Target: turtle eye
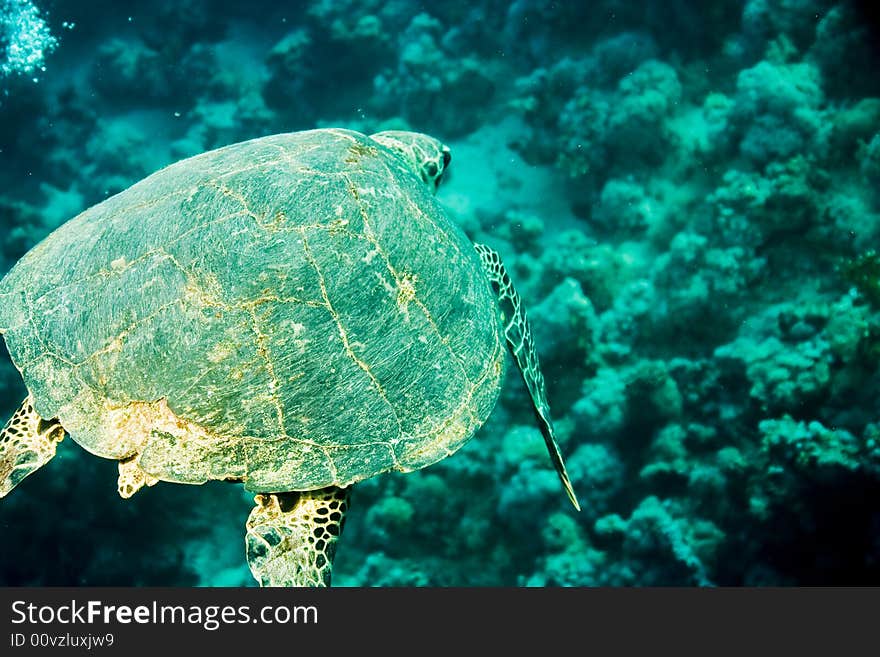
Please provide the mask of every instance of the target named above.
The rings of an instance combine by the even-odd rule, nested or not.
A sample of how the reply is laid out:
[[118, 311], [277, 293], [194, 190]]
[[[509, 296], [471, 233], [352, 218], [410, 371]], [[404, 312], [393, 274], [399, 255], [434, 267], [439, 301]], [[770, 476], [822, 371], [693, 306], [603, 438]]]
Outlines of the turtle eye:
[[438, 172], [438, 168], [437, 164], [433, 162], [428, 162], [425, 167], [425, 171], [429, 178], [429, 179], [433, 179], [437, 176]]

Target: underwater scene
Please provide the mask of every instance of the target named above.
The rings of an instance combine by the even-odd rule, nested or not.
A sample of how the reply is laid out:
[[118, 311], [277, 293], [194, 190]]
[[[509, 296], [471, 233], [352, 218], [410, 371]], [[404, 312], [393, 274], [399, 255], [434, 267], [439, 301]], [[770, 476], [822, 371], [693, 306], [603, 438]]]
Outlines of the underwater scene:
[[[299, 2], [0, 0], [0, 268], [3, 274], [64, 223], [173, 162], [246, 140], [313, 129], [341, 128], [304, 137], [292, 160], [324, 172], [333, 135], [352, 141], [351, 160], [385, 158], [385, 173], [364, 174], [346, 159], [332, 159], [344, 176], [365, 176], [351, 194], [401, 189], [396, 206], [364, 200], [364, 220], [387, 227], [364, 256], [337, 253], [332, 285], [359, 285], [358, 273], [399, 246], [424, 265], [417, 275], [393, 274], [399, 317], [365, 304], [362, 334], [347, 334], [330, 304], [347, 302], [319, 285], [342, 345], [309, 357], [344, 363], [355, 373], [312, 381], [308, 399], [341, 402], [322, 411], [328, 426], [383, 432], [387, 416], [344, 394], [355, 374], [393, 398], [399, 376], [411, 376], [423, 421], [442, 424], [438, 403], [461, 398], [414, 355], [400, 371], [374, 374], [359, 357], [402, 323], [431, 317], [420, 301], [480, 311], [441, 341], [464, 371], [493, 376], [479, 418], [453, 422], [448, 445], [422, 444], [408, 471], [371, 475], [380, 442], [344, 466], [361, 480], [333, 510], [349, 508], [333, 565], [333, 586], [767, 586], [880, 584], [880, 9], [844, 0], [783, 0], [632, 2], [321, 0]], [[113, 458], [98, 458], [69, 437], [58, 443], [56, 455], [0, 500], [0, 585], [257, 586], [244, 552], [255, 494], [228, 480], [178, 486], [138, 469], [122, 447]], [[44, 336], [75, 347], [96, 337], [70, 328], [70, 312], [98, 332], [118, 308], [147, 308], [170, 281], [168, 269], [134, 268], [120, 255], [111, 268], [136, 271], [112, 290], [79, 284], [90, 263], [73, 241], [85, 220], [41, 250], [42, 264], [0, 286], [0, 324], [5, 331], [17, 321], [25, 338], [5, 337], [16, 363], [50, 361]], [[334, 201], [321, 185], [287, 180], [247, 151], [233, 163], [256, 192], [223, 191], [190, 211], [222, 213], [231, 203], [250, 218], [265, 217], [247, 203], [286, 203], [303, 223], [323, 221]], [[233, 355], [162, 350], [203, 336], [174, 311], [142, 352], [161, 354], [168, 388], [210, 393], [248, 384], [206, 364]], [[496, 251], [529, 317], [515, 357], [483, 343], [498, 336], [490, 281], [503, 288], [507, 278], [482, 271], [468, 241]], [[229, 227], [225, 252], [181, 222], [180, 245], [247, 283], [247, 272], [281, 296], [266, 253], [246, 248]], [[121, 398], [113, 384], [76, 383], [64, 363], [31, 373], [36, 410], [86, 391], [97, 406]], [[20, 430], [0, 444], [0, 478], [14, 477], [30, 432], [61, 430], [26, 405]], [[151, 204], [180, 192], [190, 169], [174, 169], [147, 198], [127, 220], [147, 237], [164, 229]], [[0, 423], [13, 416], [30, 392], [4, 345], [0, 354]], [[575, 510], [554, 467], [551, 432], [541, 419], [541, 374], [559, 447], [581, 511]], [[212, 402], [221, 416], [263, 412], [256, 394]], [[143, 417], [168, 417], [180, 427], [171, 397], [144, 399]], [[313, 482], [277, 454], [266, 480]], [[312, 328], [287, 318], [268, 327], [287, 337]], [[132, 354], [128, 334], [94, 352]], [[303, 259], [316, 267], [326, 246], [304, 244]], [[468, 254], [415, 225], [424, 218]], [[519, 316], [509, 297], [498, 302], [506, 322]], [[81, 233], [94, 251], [121, 246]], [[242, 458], [230, 450], [219, 454], [238, 473]], [[412, 131], [426, 137], [419, 149], [406, 146]], [[541, 363], [530, 371], [529, 336]], [[125, 500], [120, 473], [133, 483]], [[56, 305], [34, 302], [55, 293]]]

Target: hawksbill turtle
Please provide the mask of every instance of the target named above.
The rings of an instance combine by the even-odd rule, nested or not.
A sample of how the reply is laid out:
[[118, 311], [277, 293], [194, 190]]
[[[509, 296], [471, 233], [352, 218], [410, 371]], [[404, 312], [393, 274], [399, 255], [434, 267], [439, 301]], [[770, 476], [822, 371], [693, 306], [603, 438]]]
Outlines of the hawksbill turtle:
[[343, 129], [321, 129], [264, 137], [220, 148], [170, 165], [68, 221], [27, 253], [0, 282], [0, 331], [29, 394], [0, 434], [0, 498], [52, 458], [65, 434], [94, 455], [119, 461], [118, 493], [125, 498], [159, 481], [199, 485], [211, 479], [240, 482], [257, 496], [246, 525], [246, 555], [252, 573], [261, 585], [328, 585], [353, 483], [389, 471], [413, 471], [453, 454], [483, 425], [498, 399], [508, 347], [525, 381], [554, 466], [573, 505], [577, 504], [555, 436], [542, 377], [525, 310], [496, 251], [472, 243], [446, 215], [433, 195], [451, 161], [450, 149], [429, 135], [389, 130], [369, 136]]

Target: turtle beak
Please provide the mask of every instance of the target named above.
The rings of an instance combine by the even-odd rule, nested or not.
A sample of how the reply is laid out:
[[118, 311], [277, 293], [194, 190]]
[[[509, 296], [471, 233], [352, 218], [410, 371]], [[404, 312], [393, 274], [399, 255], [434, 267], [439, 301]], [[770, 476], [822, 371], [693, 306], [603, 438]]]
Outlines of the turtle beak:
[[435, 187], [434, 191], [436, 195], [436, 193], [442, 183], [444, 183], [448, 181], [450, 174], [449, 170], [444, 170], [435, 180]]
[[450, 175], [449, 166], [452, 158], [450, 149], [446, 146], [443, 146], [441, 151], [442, 163], [442, 168], [440, 173], [435, 180], [435, 185], [434, 192], [436, 193], [440, 186], [441, 182], [448, 180]]

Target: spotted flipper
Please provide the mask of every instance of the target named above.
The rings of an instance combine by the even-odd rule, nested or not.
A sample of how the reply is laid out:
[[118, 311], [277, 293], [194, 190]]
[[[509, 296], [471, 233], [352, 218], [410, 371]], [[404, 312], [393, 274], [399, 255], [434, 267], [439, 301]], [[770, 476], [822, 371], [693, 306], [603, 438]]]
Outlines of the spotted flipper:
[[496, 291], [504, 325], [505, 338], [531, 396], [535, 412], [552, 461], [568, 497], [578, 512], [580, 507], [567, 473], [561, 452], [557, 442], [546, 394], [545, 385], [526, 312], [497, 252], [482, 244], [476, 244], [475, 247], [479, 255], [485, 271]]
[[58, 443], [64, 438], [65, 431], [57, 420], [43, 420], [34, 409], [30, 395], [11, 418], [0, 433], [0, 498], [4, 497], [27, 476], [46, 464], [55, 454]]
[[252, 573], [261, 586], [302, 586], [321, 587], [330, 585], [332, 564], [338, 540], [343, 528], [351, 488], [331, 487], [314, 491], [256, 495], [256, 504], [247, 521], [246, 548], [248, 563]]
[[139, 465], [138, 461], [140, 454], [135, 455], [119, 461], [118, 466], [119, 477], [118, 475], [117, 489], [119, 494], [123, 499], [127, 499], [131, 497], [144, 486], [154, 486], [159, 480], [145, 472]]

